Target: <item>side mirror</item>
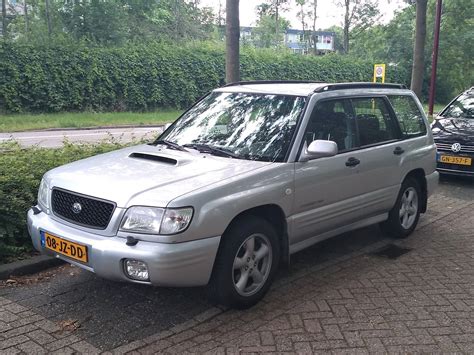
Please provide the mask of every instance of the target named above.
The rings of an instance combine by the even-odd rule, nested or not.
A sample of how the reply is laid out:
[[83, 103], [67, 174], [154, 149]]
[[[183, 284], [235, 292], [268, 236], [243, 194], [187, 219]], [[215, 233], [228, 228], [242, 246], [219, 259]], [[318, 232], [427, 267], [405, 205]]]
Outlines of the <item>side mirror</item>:
[[325, 157], [329, 157], [337, 155], [338, 151], [337, 145], [334, 141], [322, 140], [314, 140], [306, 149], [306, 143], [299, 161], [302, 162], [308, 161], [314, 159]]

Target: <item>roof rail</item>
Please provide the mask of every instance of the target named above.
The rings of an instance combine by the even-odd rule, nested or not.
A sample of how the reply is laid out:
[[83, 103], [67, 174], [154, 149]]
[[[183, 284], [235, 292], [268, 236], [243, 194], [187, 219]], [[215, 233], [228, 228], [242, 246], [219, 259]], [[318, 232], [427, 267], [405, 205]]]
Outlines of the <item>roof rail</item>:
[[242, 85], [246, 85], [265, 84], [324, 84], [327, 82], [316, 81], [294, 80], [255, 80], [253, 81], [240, 81], [227, 84], [222, 87], [226, 87]]
[[353, 83], [349, 82], [347, 83], [341, 83], [329, 84], [318, 88], [314, 90], [315, 93], [320, 92], [339, 90], [348, 89], [367, 88], [365, 89], [376, 88], [380, 88], [403, 89], [408, 89], [404, 84], [380, 83], [365, 82], [361, 82]]

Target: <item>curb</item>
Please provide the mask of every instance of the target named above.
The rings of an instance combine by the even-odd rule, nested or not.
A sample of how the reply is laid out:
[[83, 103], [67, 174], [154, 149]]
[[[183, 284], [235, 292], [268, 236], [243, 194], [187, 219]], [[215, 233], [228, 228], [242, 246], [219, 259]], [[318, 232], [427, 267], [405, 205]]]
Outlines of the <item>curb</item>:
[[9, 264], [0, 265], [0, 280], [7, 279], [12, 275], [21, 276], [36, 273], [52, 267], [60, 265], [66, 263], [63, 260], [42, 255], [38, 255], [28, 259], [22, 260], [17, 261]]

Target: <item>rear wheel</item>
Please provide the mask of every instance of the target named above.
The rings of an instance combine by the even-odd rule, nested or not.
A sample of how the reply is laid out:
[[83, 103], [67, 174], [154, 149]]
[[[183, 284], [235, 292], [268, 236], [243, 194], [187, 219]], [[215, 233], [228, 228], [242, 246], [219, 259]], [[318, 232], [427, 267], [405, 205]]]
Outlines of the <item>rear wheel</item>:
[[391, 236], [397, 238], [407, 238], [415, 229], [419, 219], [422, 199], [420, 185], [416, 179], [412, 178], [407, 178], [402, 185], [395, 205], [389, 213], [389, 217], [387, 221], [383, 222], [381, 226], [384, 231]]
[[252, 216], [248, 216], [233, 223], [222, 237], [221, 245], [216, 260], [210, 285], [211, 297], [219, 303], [236, 308], [247, 308], [257, 303], [269, 289], [278, 265], [279, 255], [279, 249], [278, 236], [274, 229], [266, 220]]

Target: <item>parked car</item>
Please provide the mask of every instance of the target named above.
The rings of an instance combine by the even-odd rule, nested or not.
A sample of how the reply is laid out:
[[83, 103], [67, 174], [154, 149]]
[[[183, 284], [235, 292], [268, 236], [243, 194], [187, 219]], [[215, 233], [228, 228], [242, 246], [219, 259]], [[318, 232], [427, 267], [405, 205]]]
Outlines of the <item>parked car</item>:
[[470, 176], [474, 176], [474, 87], [458, 95], [446, 108], [445, 107], [432, 123], [432, 130], [435, 142], [438, 150], [437, 159], [437, 165], [438, 171], [444, 174], [450, 174]]
[[38, 192], [38, 204], [28, 212], [28, 224], [34, 247], [42, 253], [54, 256], [108, 279], [163, 286], [190, 286], [209, 285], [210, 294], [219, 302], [233, 307], [246, 308], [258, 302], [268, 290], [279, 264], [289, 262], [290, 255], [320, 241], [347, 231], [378, 223], [392, 236], [402, 238], [411, 234], [416, 227], [420, 214], [426, 211], [428, 197], [437, 186], [436, 149], [428, 122], [415, 95], [401, 85], [362, 83], [333, 84], [293, 82], [245, 82], [230, 85], [214, 90], [188, 110], [153, 143], [130, 147], [82, 160], [53, 169], [44, 175]]

